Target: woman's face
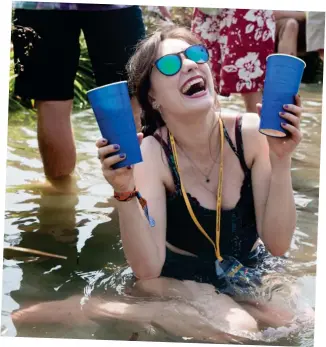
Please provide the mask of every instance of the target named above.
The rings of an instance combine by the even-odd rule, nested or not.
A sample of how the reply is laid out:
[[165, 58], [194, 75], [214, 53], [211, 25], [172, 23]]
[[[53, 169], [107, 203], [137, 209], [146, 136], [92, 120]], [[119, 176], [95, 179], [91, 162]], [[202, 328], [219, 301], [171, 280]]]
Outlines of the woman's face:
[[[213, 106], [215, 98], [214, 86], [211, 72], [208, 63], [198, 64], [181, 54], [182, 64], [181, 70], [175, 75], [171, 76], [165, 76], [154, 66], [151, 76], [151, 84], [150, 97], [155, 100], [158, 105], [160, 105], [160, 109], [164, 115], [175, 114], [188, 116], [202, 114], [209, 111]], [[165, 55], [173, 53], [178, 53], [188, 48], [191, 44], [179, 39], [168, 39], [161, 42], [156, 59]], [[189, 87], [194, 84], [197, 85], [192, 88]]]

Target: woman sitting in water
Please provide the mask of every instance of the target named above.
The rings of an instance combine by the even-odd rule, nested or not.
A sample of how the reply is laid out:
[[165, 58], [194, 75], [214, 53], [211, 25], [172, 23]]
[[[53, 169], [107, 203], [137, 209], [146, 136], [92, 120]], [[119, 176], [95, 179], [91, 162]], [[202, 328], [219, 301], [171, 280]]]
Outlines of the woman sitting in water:
[[[267, 137], [259, 133], [259, 118], [258, 114], [230, 115], [220, 114], [206, 48], [186, 29], [170, 27], [156, 33], [141, 43], [129, 64], [130, 80], [144, 113], [144, 135], [139, 133], [143, 162], [132, 167], [114, 170], [111, 166], [125, 158], [113, 154], [119, 149], [118, 144], [108, 144], [105, 138], [96, 142], [105, 178], [115, 190], [123, 249], [128, 262], [137, 280], [135, 289], [139, 295], [164, 296], [170, 299], [131, 304], [107, 303], [91, 298], [85, 309], [90, 318], [109, 317], [152, 323], [180, 336], [192, 336], [197, 339], [211, 339], [225, 342], [225, 332], [237, 335], [257, 332], [262, 325], [275, 327], [290, 323], [293, 315], [283, 307], [272, 301], [267, 303], [255, 298], [264, 273], [281, 270], [283, 262], [281, 257], [289, 248], [296, 224], [296, 212], [291, 181], [291, 155], [301, 140], [300, 121], [302, 111], [300, 97], [295, 95], [296, 105], [285, 105], [281, 117], [291, 123], [282, 125], [290, 134], [285, 138]], [[138, 190], [145, 199], [139, 198]]]

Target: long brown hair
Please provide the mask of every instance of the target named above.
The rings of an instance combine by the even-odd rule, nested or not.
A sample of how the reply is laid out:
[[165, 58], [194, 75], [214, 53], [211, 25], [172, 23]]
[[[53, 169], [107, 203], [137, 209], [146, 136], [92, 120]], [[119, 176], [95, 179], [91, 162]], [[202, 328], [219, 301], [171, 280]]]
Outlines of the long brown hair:
[[156, 59], [158, 50], [161, 42], [167, 39], [179, 39], [191, 44], [196, 44], [201, 43], [199, 39], [188, 30], [188, 29], [171, 25], [169, 25], [157, 31], [144, 40], [140, 42], [136, 49], [135, 53], [128, 62], [127, 68], [129, 76], [129, 86], [132, 92], [137, 98], [142, 110], [142, 130], [145, 136], [151, 135], [159, 128], [165, 124], [159, 112], [153, 108], [149, 98], [149, 92], [151, 87], [150, 76], [152, 69], [152, 67]]

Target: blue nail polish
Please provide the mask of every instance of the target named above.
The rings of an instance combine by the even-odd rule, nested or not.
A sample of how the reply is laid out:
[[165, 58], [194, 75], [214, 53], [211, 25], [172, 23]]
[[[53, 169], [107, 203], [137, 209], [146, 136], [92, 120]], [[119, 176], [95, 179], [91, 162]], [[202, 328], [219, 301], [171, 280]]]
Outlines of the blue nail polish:
[[120, 146], [118, 145], [114, 145], [114, 149], [117, 150], [121, 149], [120, 148]]
[[288, 105], [284, 105], [284, 107], [286, 110], [289, 106]]
[[120, 156], [120, 158], [125, 158], [126, 156], [126, 154], [122, 153], [118, 156]]

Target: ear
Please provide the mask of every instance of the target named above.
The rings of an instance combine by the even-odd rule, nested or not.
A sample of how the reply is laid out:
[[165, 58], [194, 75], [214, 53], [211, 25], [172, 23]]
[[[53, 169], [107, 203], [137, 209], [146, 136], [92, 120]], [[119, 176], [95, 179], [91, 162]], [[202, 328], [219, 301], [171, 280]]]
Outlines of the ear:
[[155, 99], [151, 94], [150, 92], [148, 95], [148, 97], [149, 103], [152, 104], [155, 100]]
[[148, 95], [148, 100], [149, 102], [152, 106], [152, 108], [154, 104], [157, 103], [156, 99], [153, 94], [151, 90]]
[[152, 86], [151, 86], [148, 92], [148, 99], [149, 103], [153, 106], [153, 104], [156, 104], [154, 103], [158, 104], [158, 101], [157, 100], [155, 91]]

